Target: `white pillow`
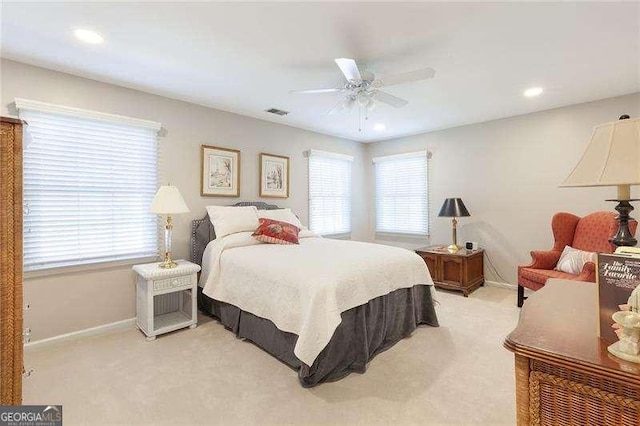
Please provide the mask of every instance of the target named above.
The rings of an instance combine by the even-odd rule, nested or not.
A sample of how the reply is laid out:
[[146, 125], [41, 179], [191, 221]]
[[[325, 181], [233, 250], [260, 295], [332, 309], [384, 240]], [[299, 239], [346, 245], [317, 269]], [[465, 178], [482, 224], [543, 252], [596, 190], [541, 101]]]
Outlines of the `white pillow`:
[[306, 229], [302, 224], [297, 216], [288, 208], [283, 209], [269, 210], [258, 210], [257, 214], [259, 218], [264, 218], [268, 219], [277, 220], [283, 222], [289, 223], [301, 229]]
[[220, 238], [237, 232], [254, 231], [259, 225], [257, 210], [256, 206], [244, 206], [240, 207], [228, 206], [207, 206], [206, 208], [211, 222], [214, 227], [216, 238]]
[[567, 246], [566, 245], [555, 268], [556, 270], [579, 276], [586, 262], [596, 262], [596, 253], [584, 251]]

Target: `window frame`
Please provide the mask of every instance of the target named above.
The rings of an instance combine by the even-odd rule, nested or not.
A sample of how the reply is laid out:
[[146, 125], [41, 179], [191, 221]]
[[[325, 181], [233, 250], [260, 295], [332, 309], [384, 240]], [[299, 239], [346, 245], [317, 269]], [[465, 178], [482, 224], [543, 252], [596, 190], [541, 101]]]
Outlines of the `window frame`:
[[[158, 132], [162, 127], [161, 123], [152, 121], [89, 110], [24, 99], [16, 97], [15, 104], [21, 117], [33, 112], [41, 114], [50, 114], [53, 120], [57, 116], [64, 116], [72, 119], [93, 121], [97, 125], [122, 125], [122, 130], [126, 132], [125, 126], [142, 128], [151, 132], [152, 138], [147, 140], [155, 145], [155, 172], [154, 177], [156, 190], [159, 183], [160, 175], [159, 171], [160, 157], [159, 153]], [[124, 267], [143, 261], [152, 261], [157, 259], [157, 254], [132, 254], [131, 256], [122, 253], [93, 259], [84, 259], [80, 257], [76, 257], [71, 260], [65, 260], [44, 262], [42, 266], [32, 265], [24, 268], [24, 275], [27, 279], [51, 275], [80, 272], [101, 269]], [[27, 156], [28, 145], [32, 142], [32, 137], [29, 132], [28, 120], [26, 119], [25, 156]], [[160, 241], [158, 227], [156, 225], [154, 232], [156, 250], [159, 252]], [[146, 145], [147, 151], [150, 145]], [[29, 201], [23, 198], [25, 203]]]
[[[309, 229], [325, 237], [337, 239], [350, 239], [353, 231], [353, 165], [354, 157], [349, 155], [326, 151], [318, 150], [307, 150], [304, 154], [308, 161], [308, 203], [309, 225]], [[312, 194], [311, 185], [312, 187], [311, 163], [314, 157], [318, 157], [328, 159], [332, 159], [344, 161], [348, 163], [349, 171], [348, 203], [349, 207], [348, 226], [349, 230], [342, 232], [320, 233], [312, 229], [312, 222], [313, 218], [312, 211]]]
[[[383, 240], [388, 239], [402, 239], [407, 241], [418, 240], [423, 240], [430, 237], [431, 233], [431, 205], [430, 198], [431, 194], [430, 177], [430, 164], [431, 152], [424, 150], [375, 157], [372, 159], [373, 169], [373, 209], [374, 211], [373, 224], [375, 238]], [[377, 185], [378, 177], [377, 175], [378, 171], [376, 163], [404, 158], [424, 158], [425, 176], [426, 180], [425, 185], [425, 189], [424, 206], [426, 211], [424, 216], [426, 219], [426, 233], [391, 231], [378, 229], [378, 216], [379, 212], [378, 205], [378, 189]]]

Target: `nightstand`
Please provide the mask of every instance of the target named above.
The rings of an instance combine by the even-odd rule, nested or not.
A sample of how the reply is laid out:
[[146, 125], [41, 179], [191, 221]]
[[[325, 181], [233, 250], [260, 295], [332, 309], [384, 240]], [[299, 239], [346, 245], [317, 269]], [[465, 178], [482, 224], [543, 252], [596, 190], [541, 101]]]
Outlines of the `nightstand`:
[[157, 262], [132, 266], [137, 275], [136, 294], [137, 327], [146, 335], [147, 341], [155, 340], [156, 336], [165, 333], [186, 327], [195, 328], [197, 324], [197, 273], [201, 268], [197, 265], [184, 260], [177, 260], [177, 268], [167, 269], [160, 268]]
[[427, 265], [435, 286], [444, 289], [462, 291], [465, 298], [484, 283], [483, 259], [484, 249], [473, 250], [469, 250], [462, 248], [456, 252], [449, 251], [446, 246], [430, 246], [418, 248], [414, 251], [421, 256]]

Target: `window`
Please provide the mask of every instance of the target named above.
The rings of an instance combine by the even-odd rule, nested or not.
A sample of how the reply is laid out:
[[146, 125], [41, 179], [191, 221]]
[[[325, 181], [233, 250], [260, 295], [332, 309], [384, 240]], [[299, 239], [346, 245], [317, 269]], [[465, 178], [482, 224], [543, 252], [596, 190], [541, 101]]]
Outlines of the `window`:
[[149, 206], [157, 187], [157, 132], [161, 124], [146, 121], [24, 100], [15, 99], [20, 115], [28, 124], [29, 137], [24, 150], [24, 266], [26, 271], [57, 267], [156, 256], [158, 251], [158, 232], [156, 215], [149, 213]]
[[374, 158], [375, 180], [376, 214], [376, 232], [381, 233], [408, 234], [413, 235], [428, 235], [428, 195], [427, 152], [417, 152], [406, 154]]
[[320, 151], [309, 151], [309, 203], [310, 229], [322, 235], [328, 235], [347, 234], [351, 232], [351, 173], [353, 157]]

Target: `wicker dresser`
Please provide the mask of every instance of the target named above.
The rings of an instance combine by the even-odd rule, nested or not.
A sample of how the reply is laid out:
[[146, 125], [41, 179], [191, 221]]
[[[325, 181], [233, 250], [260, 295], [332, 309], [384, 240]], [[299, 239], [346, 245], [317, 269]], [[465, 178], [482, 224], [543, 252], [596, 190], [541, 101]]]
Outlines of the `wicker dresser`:
[[0, 117], [0, 167], [2, 175], [0, 179], [0, 405], [20, 405], [22, 400], [23, 342], [23, 296], [22, 267], [23, 261], [22, 236], [22, 122], [16, 119]]
[[620, 360], [608, 354], [607, 349], [608, 344], [597, 337], [597, 286], [591, 283], [552, 279], [526, 301], [522, 310], [518, 326], [505, 340], [504, 346], [515, 354], [516, 401], [518, 425], [640, 425], [640, 365]]

